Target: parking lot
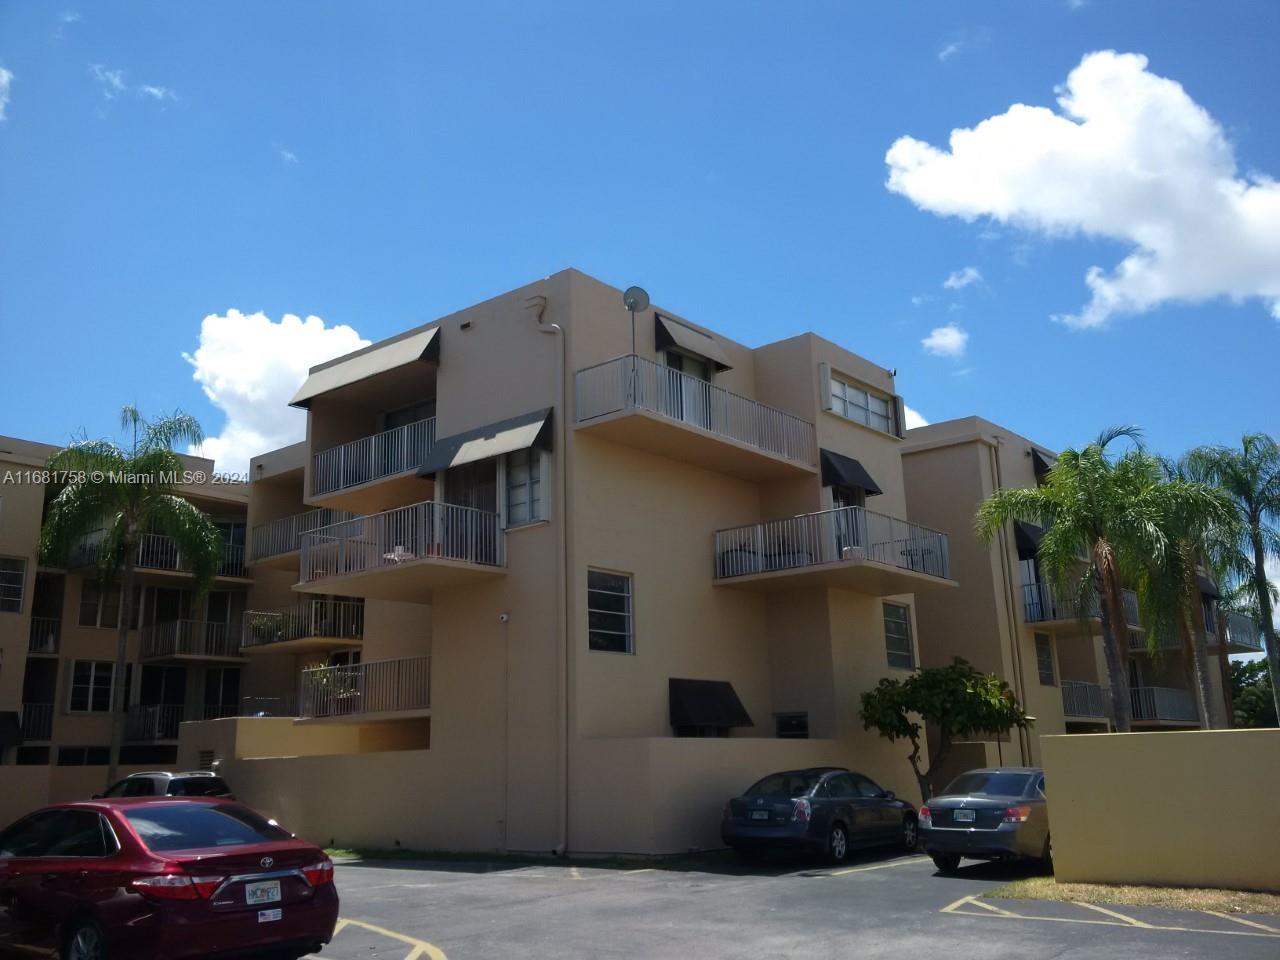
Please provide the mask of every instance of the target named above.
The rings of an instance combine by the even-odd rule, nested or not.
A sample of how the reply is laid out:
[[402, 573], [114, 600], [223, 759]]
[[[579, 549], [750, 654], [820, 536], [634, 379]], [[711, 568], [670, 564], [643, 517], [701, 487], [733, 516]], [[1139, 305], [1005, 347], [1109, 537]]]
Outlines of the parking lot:
[[1274, 958], [1280, 955], [1280, 917], [1228, 917], [1198, 912], [983, 899], [982, 893], [1025, 873], [1008, 866], [974, 864], [949, 877], [938, 876], [926, 857], [869, 855], [836, 869], [799, 860], [746, 867], [719, 855], [665, 867], [625, 867], [423, 862], [351, 862], [337, 868], [344, 923], [323, 958], [419, 960], [525, 957], [570, 958], [856, 958], [945, 956], [950, 960], [1011, 957], [1100, 958]]

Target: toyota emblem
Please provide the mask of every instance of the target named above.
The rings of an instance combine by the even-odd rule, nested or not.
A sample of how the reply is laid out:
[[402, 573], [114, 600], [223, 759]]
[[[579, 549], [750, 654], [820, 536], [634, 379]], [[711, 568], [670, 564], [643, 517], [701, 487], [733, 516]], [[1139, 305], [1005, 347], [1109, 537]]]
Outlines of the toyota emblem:
[[273, 865], [274, 861], [272, 857], [268, 856], [264, 857], [260, 860], [260, 864], [262, 868], [269, 868]]

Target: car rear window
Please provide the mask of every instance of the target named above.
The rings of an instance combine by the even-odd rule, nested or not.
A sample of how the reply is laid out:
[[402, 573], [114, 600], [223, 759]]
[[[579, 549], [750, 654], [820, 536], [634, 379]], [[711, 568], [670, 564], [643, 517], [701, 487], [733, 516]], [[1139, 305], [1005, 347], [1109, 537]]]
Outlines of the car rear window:
[[777, 795], [785, 795], [789, 797], [795, 797], [807, 794], [820, 779], [821, 774], [811, 774], [791, 772], [769, 775], [747, 789], [746, 796]]
[[173, 796], [205, 796], [224, 795], [231, 792], [225, 782], [219, 777], [175, 777], [169, 783], [167, 793]]
[[1019, 797], [1023, 795], [1031, 778], [1029, 773], [973, 772], [960, 775], [942, 792], [947, 795], [975, 795]]
[[157, 852], [244, 845], [291, 839], [291, 834], [248, 809], [237, 805], [223, 805], [147, 803], [125, 810], [125, 815], [146, 846]]

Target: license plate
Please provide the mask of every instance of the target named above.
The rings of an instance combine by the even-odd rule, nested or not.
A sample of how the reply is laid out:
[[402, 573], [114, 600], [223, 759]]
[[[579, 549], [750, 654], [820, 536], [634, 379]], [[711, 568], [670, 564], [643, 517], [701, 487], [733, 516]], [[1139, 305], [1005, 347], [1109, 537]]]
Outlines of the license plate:
[[278, 908], [274, 909], [264, 910], [258, 912], [258, 923], [280, 921], [282, 918], [282, 909]]
[[953, 820], [957, 822], [973, 822], [975, 819], [975, 811], [971, 810], [959, 809], [953, 812]]
[[246, 903], [252, 905], [279, 902], [281, 898], [281, 888], [279, 879], [246, 884], [245, 891]]
[[750, 812], [750, 818], [753, 820], [769, 820], [771, 815], [769, 810], [754, 810]]

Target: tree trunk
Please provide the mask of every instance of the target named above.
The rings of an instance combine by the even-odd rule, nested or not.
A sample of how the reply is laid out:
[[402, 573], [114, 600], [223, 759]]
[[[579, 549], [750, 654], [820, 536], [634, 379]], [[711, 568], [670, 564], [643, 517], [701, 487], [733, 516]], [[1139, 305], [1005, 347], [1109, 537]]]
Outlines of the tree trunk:
[[124, 565], [122, 573], [116, 659], [112, 677], [111, 711], [112, 727], [106, 787], [110, 787], [118, 778], [119, 758], [126, 728], [128, 690], [126, 684], [126, 674], [128, 663], [128, 636], [131, 620], [135, 557], [133, 544], [126, 544]]
[[1211, 709], [1211, 695], [1208, 684], [1203, 636], [1200, 632], [1195, 630], [1192, 612], [1184, 609], [1179, 617], [1183, 642], [1183, 650], [1187, 668], [1186, 672], [1194, 690], [1197, 702], [1201, 729], [1211, 729], [1215, 726]]
[[[931, 761], [929, 773], [922, 773], [919, 766], [920, 748], [920, 743], [915, 737], [911, 741], [913, 749], [908, 758], [910, 764], [917, 781], [921, 796], [921, 802], [926, 804], [932, 795], [932, 789], [930, 778], [933, 771], [938, 765], [938, 760]], [[946, 748], [943, 744], [939, 749], [939, 758], [945, 753]]]
[[1224, 727], [1229, 729], [1235, 727], [1234, 708], [1227, 645], [1227, 621], [1219, 604], [1216, 608], [1216, 615], [1219, 641], [1218, 648], [1218, 665], [1221, 677], [1224, 709]]
[[1185, 596], [1180, 618], [1185, 635], [1185, 647], [1190, 656], [1190, 670], [1199, 705], [1201, 729], [1213, 729], [1221, 726], [1214, 704], [1208, 673], [1207, 640], [1202, 608], [1203, 604], [1196, 570], [1194, 546], [1188, 542], [1182, 540], [1178, 545], [1185, 573], [1183, 588]]
[[1277, 643], [1268, 581], [1265, 568], [1266, 553], [1262, 539], [1260, 519], [1251, 521], [1250, 531], [1254, 555], [1254, 578], [1262, 630], [1264, 635], [1269, 672], [1272, 683], [1273, 695], [1277, 716], [1280, 716], [1280, 648]]
[[1125, 620], [1118, 585], [1113, 583], [1115, 574], [1108, 576], [1103, 570], [1103, 565], [1110, 571], [1110, 561], [1108, 557], [1095, 575], [1095, 589], [1099, 597], [1104, 656], [1109, 681], [1113, 723], [1117, 732], [1131, 732], [1128, 677], [1120, 653], [1114, 624], [1124, 624]]

